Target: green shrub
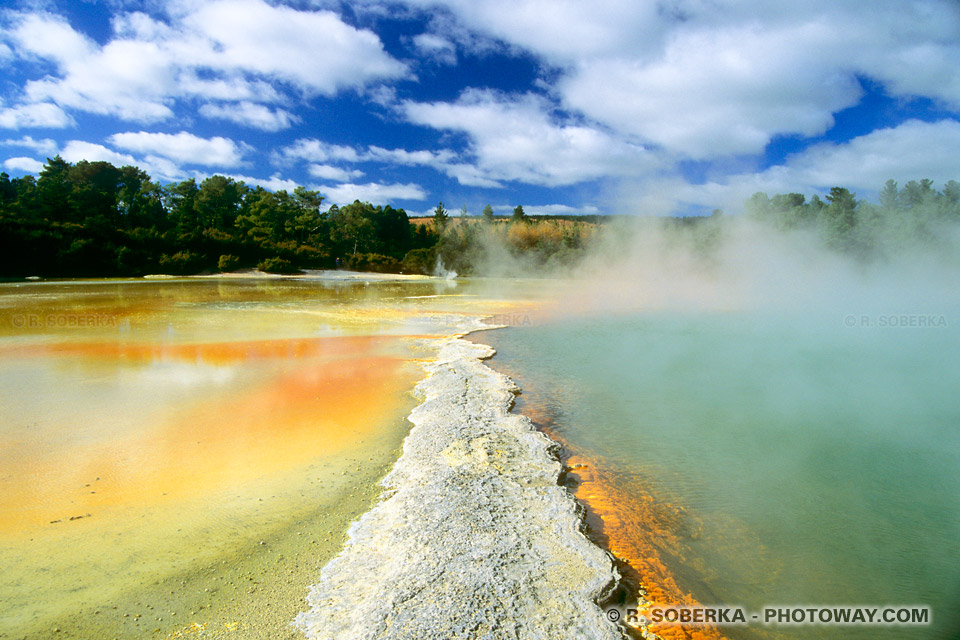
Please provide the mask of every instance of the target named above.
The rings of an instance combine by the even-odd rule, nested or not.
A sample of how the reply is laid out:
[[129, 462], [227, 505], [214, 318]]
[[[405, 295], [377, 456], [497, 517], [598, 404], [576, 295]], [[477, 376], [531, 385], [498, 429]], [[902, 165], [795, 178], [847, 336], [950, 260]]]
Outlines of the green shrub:
[[329, 269], [334, 267], [335, 263], [332, 257], [324, 250], [309, 246], [300, 246], [294, 252], [296, 264], [301, 268], [312, 269]]
[[401, 263], [396, 259], [385, 255], [373, 253], [364, 253], [351, 257], [348, 261], [348, 265], [351, 269], [359, 271], [366, 271], [382, 273], [397, 273], [401, 271], [402, 267]]
[[203, 256], [187, 250], [183, 250], [172, 255], [162, 254], [159, 263], [161, 270], [167, 273], [175, 275], [187, 275], [197, 273], [203, 269]]
[[257, 269], [264, 272], [282, 274], [291, 274], [300, 273], [300, 270], [295, 267], [290, 261], [277, 257], [268, 258], [257, 264]]
[[240, 261], [238, 257], [233, 255], [225, 254], [219, 257], [218, 266], [219, 271], [224, 272], [234, 271], [239, 267]]
[[436, 265], [437, 255], [437, 249], [434, 247], [427, 248], [415, 249], [408, 252], [404, 258], [401, 265], [404, 272], [428, 275], [432, 274]]

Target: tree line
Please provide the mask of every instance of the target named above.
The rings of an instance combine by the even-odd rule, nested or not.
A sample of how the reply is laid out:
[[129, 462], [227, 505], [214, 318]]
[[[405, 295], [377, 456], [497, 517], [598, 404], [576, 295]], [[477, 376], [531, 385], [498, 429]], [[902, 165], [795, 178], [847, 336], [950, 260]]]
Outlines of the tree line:
[[[69, 163], [58, 156], [48, 160], [36, 178], [31, 175], [11, 179], [7, 173], [0, 173], [0, 277], [91, 277], [136, 276], [157, 273], [184, 275], [253, 268], [276, 273], [295, 273], [305, 269], [349, 268], [358, 270], [431, 274], [443, 262], [462, 273], [476, 273], [490, 234], [470, 225], [505, 226], [498, 234], [515, 253], [524, 252], [542, 262], [581, 245], [585, 222], [544, 221], [542, 216], [528, 217], [519, 205], [509, 218], [495, 216], [489, 204], [479, 217], [468, 218], [465, 206], [453, 225], [443, 203], [438, 204], [430, 224], [414, 224], [404, 210], [357, 201], [349, 205], [324, 207], [323, 196], [302, 186], [274, 192], [220, 175], [160, 185], [137, 166], [116, 167], [104, 161]], [[559, 231], [563, 223], [575, 230]]]
[[745, 214], [749, 217], [772, 225], [786, 231], [807, 231], [816, 234], [827, 247], [869, 261], [886, 260], [918, 248], [951, 250], [956, 242], [957, 225], [960, 221], [960, 182], [949, 180], [940, 191], [936, 189], [931, 179], [911, 180], [901, 188], [895, 180], [889, 179], [879, 194], [879, 202], [875, 203], [857, 198], [856, 194], [843, 187], [832, 187], [823, 200], [816, 194], [809, 200], [801, 193], [778, 194], [772, 197], [758, 191], [745, 203]]
[[[489, 204], [479, 216], [469, 216], [465, 206], [456, 218], [439, 202], [431, 218], [413, 223], [404, 210], [357, 201], [349, 205], [324, 207], [322, 195], [303, 187], [273, 192], [220, 175], [160, 185], [138, 167], [83, 161], [71, 164], [58, 156], [48, 160], [36, 178], [30, 175], [12, 179], [0, 172], [0, 277], [87, 277], [140, 276], [153, 273], [182, 275], [252, 268], [279, 273], [293, 273], [305, 269], [346, 268], [382, 272], [433, 273], [440, 264], [459, 273], [497, 273], [497, 265], [518, 264], [537, 272], [574, 266], [584, 256], [602, 224], [623, 216], [528, 216], [520, 205], [508, 216], [495, 216]], [[795, 193], [768, 195], [756, 192], [744, 205], [745, 216], [785, 231], [805, 231], [817, 234], [827, 247], [869, 260], [884, 259], [922, 244], [950, 248], [957, 233], [942, 233], [946, 226], [960, 222], [960, 183], [950, 180], [940, 191], [927, 179], [909, 182], [902, 188], [889, 179], [875, 204], [861, 199], [844, 187], [835, 187], [823, 198]], [[666, 220], [667, 227], [683, 234], [692, 233], [696, 245], [707, 250], [719, 240], [728, 218], [716, 210], [714, 216]]]
[[405, 210], [359, 202], [345, 206], [324, 208], [321, 194], [301, 187], [273, 192], [217, 174], [200, 182], [190, 179], [161, 186], [139, 168], [131, 166], [116, 167], [105, 161], [68, 163], [58, 156], [48, 160], [36, 178], [30, 175], [12, 179], [5, 173], [0, 174], [0, 276], [138, 276], [151, 273], [185, 274], [253, 268], [280, 273], [345, 266], [361, 269], [401, 271], [405, 260], [413, 272], [426, 268], [417, 261], [438, 244], [439, 236], [431, 227], [411, 225]]

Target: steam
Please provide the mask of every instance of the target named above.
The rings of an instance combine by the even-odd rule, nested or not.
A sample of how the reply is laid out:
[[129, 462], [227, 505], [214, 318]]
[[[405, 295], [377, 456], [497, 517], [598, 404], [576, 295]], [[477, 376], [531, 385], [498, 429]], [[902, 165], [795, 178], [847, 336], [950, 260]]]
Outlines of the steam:
[[[787, 227], [749, 215], [718, 216], [686, 221], [673, 218], [621, 218], [598, 225], [551, 221], [471, 226], [458, 237], [445, 237], [446, 246], [454, 248], [456, 271], [492, 277], [554, 279], [562, 292], [553, 314], [600, 314], [657, 311], [746, 311], [828, 315], [833, 322], [838, 314], [871, 317], [881, 314], [953, 314], [959, 307], [955, 283], [960, 279], [960, 222], [915, 210], [910, 213], [913, 223], [899, 212], [883, 217], [868, 209], [870, 228], [849, 236], [870, 251], [840, 248], [825, 235], [824, 226]], [[447, 273], [442, 258], [438, 258], [438, 276]]]
[[451, 281], [457, 278], [458, 275], [456, 271], [447, 269], [444, 265], [442, 257], [438, 255], [437, 258], [433, 274], [434, 276], [442, 279]]
[[609, 228], [575, 273], [575, 285], [568, 298], [582, 311], [591, 313], [621, 310], [652, 310], [757, 311], [801, 313], [838, 312], [860, 315], [884, 313], [944, 313], [958, 305], [955, 283], [960, 272], [955, 229], [946, 226], [938, 244], [899, 245], [902, 250], [886, 259], [869, 261], [826, 247], [815, 231], [784, 231], [744, 217], [702, 221], [690, 228], [676, 228], [654, 219]]

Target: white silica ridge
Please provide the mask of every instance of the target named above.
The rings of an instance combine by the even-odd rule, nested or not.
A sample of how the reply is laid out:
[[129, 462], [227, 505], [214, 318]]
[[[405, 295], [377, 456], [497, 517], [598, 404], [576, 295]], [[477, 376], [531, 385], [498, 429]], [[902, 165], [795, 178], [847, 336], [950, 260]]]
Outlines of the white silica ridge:
[[492, 370], [481, 361], [495, 354], [492, 348], [455, 337], [441, 340], [437, 359], [424, 365], [429, 375], [416, 386], [423, 401], [409, 416], [414, 426], [403, 444], [403, 453], [383, 483], [386, 490], [380, 502], [351, 526], [346, 547], [321, 570], [320, 582], [309, 589], [310, 610], [299, 615], [294, 623], [308, 638], [324, 640], [578, 639], [622, 639], [622, 634], [596, 603], [615, 586], [618, 576], [609, 555], [583, 536], [578, 505], [557, 480], [562, 467], [550, 451], [556, 445], [522, 416], [510, 414], [515, 387], [510, 379]]

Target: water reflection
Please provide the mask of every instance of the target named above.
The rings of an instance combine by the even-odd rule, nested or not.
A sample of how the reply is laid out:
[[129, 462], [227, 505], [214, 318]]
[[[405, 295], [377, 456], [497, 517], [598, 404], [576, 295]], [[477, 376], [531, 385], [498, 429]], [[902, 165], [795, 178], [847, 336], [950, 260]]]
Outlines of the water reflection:
[[[60, 637], [140, 637], [147, 630], [119, 617], [109, 624], [90, 610], [125, 601], [130, 610], [147, 604], [145, 595], [170, 576], [183, 576], [182, 584], [163, 606], [184, 617], [197, 604], [185, 595], [196, 568], [215, 561], [223, 572], [247, 562], [251, 542], [290, 527], [288, 555], [317, 554], [323, 544], [336, 545], [331, 533], [346, 528], [345, 514], [362, 512], [375, 492], [373, 481], [393, 459], [408, 425], [404, 419], [416, 401], [409, 392], [423, 373], [414, 360], [424, 356], [421, 338], [444, 334], [465, 314], [496, 314], [507, 308], [500, 285], [419, 281], [394, 281], [339, 279], [113, 281], [0, 285], [0, 598], [4, 603], [0, 632], [44, 639], [64, 619], [74, 620]], [[292, 589], [285, 626], [302, 598], [295, 584], [276, 588]], [[221, 595], [205, 601], [210, 610], [235, 606]], [[294, 527], [323, 533], [324, 539], [295, 537]], [[310, 570], [312, 559], [288, 570]], [[316, 578], [304, 574], [301, 589]]]

